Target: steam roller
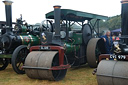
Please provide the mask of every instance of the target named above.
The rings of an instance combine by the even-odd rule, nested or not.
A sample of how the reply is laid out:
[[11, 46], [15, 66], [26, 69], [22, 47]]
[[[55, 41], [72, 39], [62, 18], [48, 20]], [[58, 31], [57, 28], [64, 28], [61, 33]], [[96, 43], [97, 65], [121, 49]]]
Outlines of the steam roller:
[[[98, 53], [103, 53], [101, 49], [104, 47], [99, 45], [104, 43], [104, 41], [102, 39], [98, 38], [93, 38], [92, 35], [92, 29], [89, 22], [86, 24], [84, 24], [84, 21], [88, 20], [89, 21], [94, 18], [94, 16], [98, 16], [99, 17], [95, 17], [98, 20], [103, 19], [107, 19], [105, 18], [107, 17], [98, 15], [87, 13], [82, 12], [68, 9], [60, 9], [61, 6], [54, 6], [54, 11], [52, 11], [46, 14], [46, 18], [55, 20], [54, 21], [54, 23], [50, 20], [46, 20], [41, 23], [40, 28], [40, 43], [39, 45], [31, 46], [29, 50], [30, 53], [27, 56], [25, 60], [24, 66], [22, 67], [25, 71], [26, 74], [29, 78], [38, 79], [58, 81], [63, 79], [65, 76], [68, 68], [73, 67], [77, 67], [87, 63], [87, 61], [90, 65], [90, 67], [96, 67], [97, 65], [97, 59], [99, 58], [95, 58], [93, 57], [98, 57], [99, 54], [96, 55], [96, 49], [97, 47], [100, 52]], [[71, 26], [79, 22], [81, 24], [80, 27], [82, 28], [77, 29], [74, 27]], [[93, 55], [89, 55], [90, 51], [91, 51]], [[97, 23], [99, 21], [96, 21], [96, 22]], [[83, 13], [82, 15], [80, 14]], [[92, 59], [92, 63], [91, 61]]]
[[97, 68], [97, 74], [96, 72], [98, 85], [128, 85], [128, 0], [123, 0], [121, 1], [122, 5], [122, 10], [121, 15], [122, 21], [121, 26], [122, 30], [122, 34], [120, 38], [120, 40], [117, 45], [116, 43], [113, 48], [114, 49], [113, 54], [102, 54], [99, 56], [99, 60], [100, 62]]

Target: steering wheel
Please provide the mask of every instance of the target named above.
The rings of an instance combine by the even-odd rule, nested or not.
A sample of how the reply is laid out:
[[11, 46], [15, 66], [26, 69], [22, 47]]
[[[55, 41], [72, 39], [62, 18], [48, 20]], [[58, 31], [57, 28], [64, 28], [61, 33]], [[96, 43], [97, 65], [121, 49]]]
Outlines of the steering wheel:
[[42, 28], [42, 32], [43, 31], [53, 32], [53, 26], [52, 21], [48, 20], [45, 20], [41, 22], [40, 28]]

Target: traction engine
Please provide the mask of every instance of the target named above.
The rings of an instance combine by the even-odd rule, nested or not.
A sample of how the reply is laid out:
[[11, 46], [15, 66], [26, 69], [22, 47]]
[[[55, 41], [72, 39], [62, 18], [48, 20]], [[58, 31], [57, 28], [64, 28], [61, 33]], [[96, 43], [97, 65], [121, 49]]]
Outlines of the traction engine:
[[[16, 23], [13, 23], [12, 24], [12, 7], [11, 7], [13, 2], [11, 1], [6, 0], [2, 2], [5, 4], [6, 17], [6, 21], [5, 24], [1, 27], [2, 33], [0, 34], [2, 34], [0, 38], [0, 70], [4, 70], [8, 65], [10, 63], [12, 64], [13, 68], [16, 73], [23, 74], [24, 72], [21, 67], [24, 63], [25, 58], [29, 52], [29, 50], [28, 50], [31, 45], [38, 45], [40, 43], [39, 32], [38, 28], [39, 26], [38, 27], [33, 25], [29, 25], [22, 20], [22, 14], [21, 17], [18, 19], [17, 19]], [[13, 24], [14, 24], [14, 28], [13, 25]]]

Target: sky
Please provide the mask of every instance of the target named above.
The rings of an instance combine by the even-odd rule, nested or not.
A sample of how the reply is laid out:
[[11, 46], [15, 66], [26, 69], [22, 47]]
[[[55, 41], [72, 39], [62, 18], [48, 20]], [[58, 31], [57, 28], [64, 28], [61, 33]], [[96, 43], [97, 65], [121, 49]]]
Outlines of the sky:
[[[60, 8], [65, 9], [71, 9], [85, 12], [97, 14], [107, 16], [109, 17], [121, 14], [121, 5], [120, 1], [122, 0], [11, 0], [13, 1], [12, 8], [12, 21], [15, 22], [17, 17], [18, 18], [19, 18], [21, 13], [24, 21], [25, 20], [30, 24], [41, 23], [41, 21], [45, 20], [45, 14], [53, 10], [53, 6], [55, 5], [59, 5], [63, 6]], [[5, 21], [5, 6], [3, 2], [2, 1], [4, 0], [0, 0], [0, 21]]]

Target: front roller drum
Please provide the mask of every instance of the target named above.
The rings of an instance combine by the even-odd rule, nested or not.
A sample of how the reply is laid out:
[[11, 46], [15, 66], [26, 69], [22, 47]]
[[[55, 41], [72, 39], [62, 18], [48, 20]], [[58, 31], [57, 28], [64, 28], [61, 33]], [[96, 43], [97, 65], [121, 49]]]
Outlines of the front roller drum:
[[115, 61], [109, 60], [111, 61], [103, 60], [99, 63], [97, 70], [97, 74], [95, 75], [97, 75], [97, 79], [98, 85], [128, 85], [128, 62], [126, 61]]
[[[30, 53], [29, 53], [25, 61], [25, 66], [35, 67], [39, 68], [37, 67], [41, 68], [39, 67], [45, 68], [41, 70], [42, 69], [25, 69], [25, 71], [28, 77], [36, 79], [52, 80], [58, 81], [64, 78], [66, 74], [67, 70], [68, 69], [60, 70], [48, 70], [51, 68], [55, 66], [59, 66], [59, 55], [58, 51], [34, 51]], [[65, 57], [64, 61], [64, 65], [65, 65], [67, 64], [66, 59]]]

